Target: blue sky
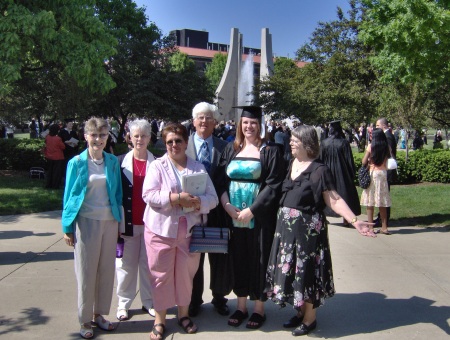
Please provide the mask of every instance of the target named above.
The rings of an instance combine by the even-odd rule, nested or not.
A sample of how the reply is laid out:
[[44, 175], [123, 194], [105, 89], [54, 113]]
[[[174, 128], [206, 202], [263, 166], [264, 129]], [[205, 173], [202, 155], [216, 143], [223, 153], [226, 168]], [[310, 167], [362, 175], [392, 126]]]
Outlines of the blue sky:
[[261, 34], [261, 28], [268, 28], [272, 35], [273, 51], [274, 55], [294, 58], [296, 50], [302, 45], [307, 42], [319, 21], [329, 21], [337, 18], [336, 9], [339, 5], [345, 12], [349, 9], [348, 0], [267, 0], [251, 1], [223, 0], [219, 1], [211, 0], [134, 0], [138, 7], [145, 6], [147, 15], [150, 21], [154, 22], [166, 36], [171, 30], [187, 28], [198, 30], [205, 30], [209, 32], [209, 41], [229, 44], [231, 28], [238, 28], [243, 35], [244, 45], [249, 47], [260, 48]]

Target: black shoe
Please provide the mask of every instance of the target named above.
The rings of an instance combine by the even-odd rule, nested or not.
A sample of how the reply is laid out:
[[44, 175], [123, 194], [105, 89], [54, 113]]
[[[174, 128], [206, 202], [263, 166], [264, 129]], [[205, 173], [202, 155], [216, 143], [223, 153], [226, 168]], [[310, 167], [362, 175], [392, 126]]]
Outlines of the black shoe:
[[221, 315], [226, 316], [230, 314], [230, 312], [229, 308], [226, 304], [222, 304], [220, 305], [214, 305], [215, 310]]
[[296, 316], [294, 316], [286, 322], [283, 325], [284, 328], [291, 328], [298, 327], [301, 323], [303, 320], [303, 316], [298, 317], [300, 316], [294, 315]]
[[315, 329], [317, 325], [316, 321], [315, 321], [308, 326], [303, 323], [298, 327], [294, 330], [292, 331], [292, 335], [295, 336], [300, 336], [308, 334], [310, 332]]
[[373, 221], [374, 225], [373, 227], [376, 228], [381, 227], [381, 221], [379, 217], [378, 217]]
[[188, 313], [190, 317], [196, 317], [201, 311], [201, 305], [194, 305], [190, 304]]

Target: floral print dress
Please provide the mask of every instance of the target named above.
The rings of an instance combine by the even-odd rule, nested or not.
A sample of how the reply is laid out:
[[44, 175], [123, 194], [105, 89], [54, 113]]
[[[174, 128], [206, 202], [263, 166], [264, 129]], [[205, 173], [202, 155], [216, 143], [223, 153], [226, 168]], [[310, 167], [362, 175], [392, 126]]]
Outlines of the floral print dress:
[[[332, 175], [325, 166], [320, 167], [318, 172], [315, 164], [307, 173], [294, 181], [288, 176], [283, 184], [283, 191], [298, 192], [304, 197], [298, 199], [297, 205], [300, 209], [283, 206], [279, 208], [277, 216], [277, 224], [266, 276], [266, 291], [268, 298], [283, 307], [288, 303], [298, 310], [306, 302], [312, 303], [315, 309], [323, 304], [325, 298], [333, 296], [335, 292], [333, 278], [331, 256], [328, 238], [328, 231], [326, 218], [321, 207], [325, 205], [323, 201], [318, 205], [310, 202], [312, 198], [308, 193], [320, 199], [322, 192], [328, 189], [333, 189], [332, 184], [327, 187], [324, 183], [331, 183], [332, 179], [325, 177]], [[318, 182], [313, 185], [315, 178], [318, 174]], [[308, 200], [311, 207], [305, 206]]]

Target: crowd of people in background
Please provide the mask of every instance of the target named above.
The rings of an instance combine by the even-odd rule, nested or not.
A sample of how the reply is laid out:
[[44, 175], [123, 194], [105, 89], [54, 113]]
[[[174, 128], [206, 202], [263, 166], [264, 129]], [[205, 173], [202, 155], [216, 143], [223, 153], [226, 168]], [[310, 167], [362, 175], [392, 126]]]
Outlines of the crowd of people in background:
[[[177, 305], [178, 326], [187, 334], [194, 334], [199, 330], [193, 319], [202, 312], [204, 285], [204, 254], [189, 252], [189, 246], [193, 226], [205, 220], [207, 227], [228, 228], [230, 235], [227, 254], [209, 254], [211, 302], [218, 314], [228, 317], [228, 326], [238, 327], [244, 322], [247, 329], [260, 329], [270, 315], [265, 312], [265, 303], [269, 299], [281, 306], [292, 305], [296, 314], [282, 326], [293, 329], [292, 336], [306, 335], [317, 327], [316, 309], [335, 294], [326, 216], [329, 212], [342, 217], [346, 226], [354, 228], [363, 236], [375, 237], [374, 222], [358, 219], [361, 211], [353, 180], [355, 174], [349, 141], [338, 120], [325, 125], [308, 126], [297, 120], [291, 125], [274, 121], [264, 124], [262, 108], [254, 106], [242, 106], [239, 121], [216, 122], [217, 108], [212, 104], [201, 102], [192, 109], [192, 119], [184, 123], [137, 119], [127, 123], [125, 139], [128, 151], [115, 157], [116, 128], [110, 120], [92, 118], [83, 124], [81, 133], [75, 129], [73, 119], [67, 119], [63, 127], [51, 123], [46, 139], [46, 157], [51, 165], [50, 187], [55, 187], [66, 168], [62, 223], [66, 244], [74, 248], [78, 301], [78, 316], [81, 337], [88, 339], [94, 336], [93, 321], [101, 330], [110, 331], [116, 329], [114, 323], [104, 318], [110, 311], [114, 278], [116, 273], [118, 303], [116, 315], [119, 322], [126, 322], [130, 317], [129, 311], [139, 285], [142, 310], [155, 318], [149, 339], [157, 340], [165, 337], [167, 309]], [[384, 155], [378, 156], [377, 136], [386, 132], [378, 125], [370, 130], [372, 146], [367, 149], [366, 160], [384, 174]], [[204, 173], [207, 179], [205, 192], [197, 196], [184, 191], [183, 176]], [[362, 196], [360, 203], [382, 211], [380, 233], [388, 234], [385, 208], [391, 200], [365, 202]], [[227, 296], [232, 292], [237, 296], [236, 310], [230, 315]], [[149, 145], [159, 146], [166, 153], [157, 159], [148, 149]], [[346, 167], [348, 180], [341, 183], [338, 171]], [[377, 183], [384, 178], [378, 175], [370, 194], [379, 195]], [[383, 190], [381, 195], [389, 195], [389, 190]], [[85, 140], [86, 148], [79, 147]]]
[[[217, 121], [217, 107], [203, 101], [192, 108], [192, 118], [182, 123], [140, 119], [127, 121], [123, 137], [119, 135], [119, 123], [112, 119], [92, 118], [83, 123], [69, 117], [62, 122], [37, 122], [34, 118], [29, 125], [30, 138], [45, 138], [45, 146], [42, 150], [47, 162], [46, 189], [57, 189], [64, 183], [62, 223], [65, 242], [74, 249], [77, 286], [80, 335], [86, 339], [94, 337], [93, 321], [101, 330], [112, 331], [116, 325], [102, 317], [110, 312], [115, 274], [117, 279], [117, 320], [124, 322], [130, 319], [129, 310], [139, 287], [142, 310], [155, 318], [150, 338], [156, 340], [165, 337], [167, 309], [177, 305], [178, 326], [189, 335], [199, 330], [193, 319], [201, 313], [203, 303], [205, 254], [191, 253], [189, 247], [192, 227], [204, 220], [207, 227], [222, 227], [230, 230], [228, 254], [209, 254], [211, 302], [218, 314], [228, 317], [228, 326], [238, 327], [245, 321], [245, 328], [260, 329], [266, 321], [265, 302], [271, 300], [281, 306], [292, 305], [296, 313], [281, 326], [293, 329], [292, 336], [306, 335], [317, 327], [316, 309], [335, 294], [326, 216], [342, 216], [344, 227], [355, 228], [362, 236], [391, 235], [389, 225], [391, 206], [390, 187], [395, 181], [396, 171], [387, 168], [388, 158], [396, 158], [397, 149], [421, 150], [428, 143], [426, 130], [408, 132], [400, 127], [394, 127], [383, 117], [372, 123], [352, 127], [339, 120], [313, 126], [303, 124], [300, 120], [264, 122], [262, 108], [255, 106], [241, 106], [239, 120]], [[352, 146], [365, 153], [361, 163], [370, 171], [370, 184], [359, 198], [355, 185], [356, 166], [352, 153]], [[182, 185], [184, 175], [206, 173], [208, 178], [205, 192], [197, 196], [185, 192]], [[237, 297], [236, 309], [231, 315], [227, 297], [232, 291]], [[433, 148], [442, 148], [442, 131], [437, 129], [433, 139]], [[158, 159], [148, 150], [150, 145], [165, 153]], [[128, 147], [117, 155], [116, 144], [123, 139]], [[361, 206], [366, 207], [367, 221], [360, 220]], [[121, 244], [120, 260], [115, 261], [117, 244]], [[10, 137], [2, 124], [2, 138]]]

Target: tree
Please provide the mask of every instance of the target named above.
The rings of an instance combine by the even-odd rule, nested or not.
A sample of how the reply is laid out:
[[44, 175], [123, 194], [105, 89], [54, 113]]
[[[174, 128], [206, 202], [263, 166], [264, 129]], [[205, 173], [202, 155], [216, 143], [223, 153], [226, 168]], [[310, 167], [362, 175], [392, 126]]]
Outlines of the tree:
[[399, 78], [402, 83], [419, 83], [448, 84], [450, 77], [450, 1], [444, 0], [362, 0], [368, 7], [366, 20], [362, 25], [360, 37], [364, 43], [374, 47], [377, 52], [371, 59], [375, 67], [382, 71], [381, 79], [386, 82], [394, 81]]
[[216, 91], [222, 78], [226, 66], [228, 55], [221, 53], [216, 53], [212, 59], [211, 63], [207, 64], [206, 67], [205, 75], [208, 80], [209, 84], [210, 90], [214, 92]]
[[309, 42], [297, 50], [297, 60], [306, 60], [310, 63], [296, 72], [283, 72], [278, 78], [276, 74], [266, 81], [268, 92], [272, 87], [275, 91], [268, 104], [275, 111], [294, 114], [306, 122], [311, 123], [318, 123], [325, 122], [338, 118], [351, 125], [370, 120], [376, 114], [378, 84], [376, 72], [369, 62], [368, 57], [372, 52], [370, 48], [362, 44], [357, 37], [359, 28], [364, 16], [364, 8], [356, 1], [350, 1], [350, 9], [346, 16], [340, 8], [337, 9], [337, 19], [330, 22], [320, 22]]
[[74, 79], [80, 86], [89, 88], [93, 92], [106, 92], [114, 87], [114, 83], [105, 71], [104, 60], [114, 54], [116, 42], [114, 38], [94, 14], [94, 0], [72, 0], [50, 1], [43, 0], [27, 1], [2, 0], [0, 6], [1, 13], [0, 22], [0, 96], [12, 90], [18, 80], [26, 78], [32, 78], [34, 73], [41, 71], [55, 73], [55, 77], [62, 73]]
[[164, 99], [160, 97], [161, 78], [169, 56], [173, 51], [173, 43], [169, 38], [165, 37], [154, 23], [149, 23], [143, 7], [139, 8], [132, 0], [97, 0], [96, 5], [96, 15], [105, 25], [108, 31], [115, 36], [118, 42], [117, 48], [118, 54], [107, 59], [107, 72], [117, 85], [114, 89], [105, 96], [99, 99], [95, 105], [97, 114], [107, 117], [112, 117], [119, 122], [120, 129], [119, 134], [119, 141], [124, 134], [125, 125], [128, 119], [132, 115], [140, 117], [159, 117], [159, 108]]

